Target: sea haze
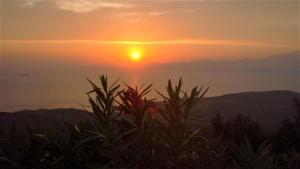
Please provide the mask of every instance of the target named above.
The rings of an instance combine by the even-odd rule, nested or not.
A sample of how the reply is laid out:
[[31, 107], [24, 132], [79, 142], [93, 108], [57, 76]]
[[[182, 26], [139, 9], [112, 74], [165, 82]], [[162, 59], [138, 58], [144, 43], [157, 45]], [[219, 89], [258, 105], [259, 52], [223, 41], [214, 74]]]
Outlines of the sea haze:
[[[90, 90], [90, 86], [88, 82], [85, 78], [87, 77], [96, 82], [98, 74], [107, 74], [111, 80], [121, 79], [120, 81], [133, 85], [154, 84], [153, 88], [159, 91], [163, 91], [170, 77], [174, 82], [182, 77], [184, 81], [185, 88], [188, 89], [195, 85], [202, 85], [210, 88], [206, 96], [216, 96], [231, 93], [250, 91], [291, 90], [290, 91], [300, 92], [300, 79], [299, 75], [300, 67], [300, 52], [291, 53], [256, 59], [245, 59], [221, 61], [205, 60], [189, 62], [182, 62], [158, 64], [152, 64], [141, 67], [131, 68], [94, 65], [89, 65], [72, 62], [66, 63], [50, 60], [45, 61], [41, 60], [23, 60], [18, 62], [9, 60], [7, 56], [2, 57], [1, 63], [0, 80], [1, 84], [0, 93], [0, 111], [13, 111], [25, 109], [48, 108], [63, 108], [70, 107], [79, 108], [83, 105], [87, 104], [87, 99], [86, 92]], [[148, 97], [159, 97], [153, 91]]]

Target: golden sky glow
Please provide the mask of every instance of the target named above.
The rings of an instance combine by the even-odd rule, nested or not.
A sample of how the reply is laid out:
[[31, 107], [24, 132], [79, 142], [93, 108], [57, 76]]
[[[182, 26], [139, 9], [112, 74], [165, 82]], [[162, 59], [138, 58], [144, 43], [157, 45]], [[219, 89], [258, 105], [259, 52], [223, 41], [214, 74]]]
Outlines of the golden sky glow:
[[153, 89], [164, 89], [168, 78], [175, 82], [181, 76], [185, 82], [184, 88], [190, 90], [195, 85], [210, 86], [208, 96], [247, 91], [282, 90], [300, 91], [299, 86], [300, 21], [300, 0], [0, 0], [0, 111], [5, 111], [42, 108], [46, 106], [56, 107], [76, 107], [87, 101], [85, 93], [91, 89], [84, 77], [88, 77], [98, 82], [98, 74], [107, 74], [110, 80], [120, 79], [130, 85], [154, 84]]
[[213, 45], [234, 46], [253, 46], [280, 47], [285, 47], [289, 45], [284, 44], [280, 44], [257, 42], [233, 40], [216, 40], [194, 39], [183, 39], [181, 40], [172, 40], [150, 41], [120, 41], [122, 40], [117, 41], [113, 41], [93, 40], [4, 40], [0, 41], [0, 43], [20, 43], [18, 44], [27, 43], [33, 43], [31, 44], [38, 43], [43, 43], [47, 44], [56, 43], [60, 44], [69, 43], [90, 43], [108, 45], [161, 45]]
[[299, 32], [300, 28], [298, 8], [299, 3], [295, 1], [277, 2], [263, 1], [222, 1], [218, 2], [209, 0], [201, 1], [184, 1], [162, 0], [139, 1], [129, 0], [118, 1], [90, 0], [50, 0], [23, 0], [19, 1], [3, 0], [1, 4], [1, 36], [0, 43], [2, 48], [1, 55], [12, 58], [24, 57], [31, 59], [38, 57], [52, 58], [63, 60], [83, 61], [95, 63], [109, 63], [114, 65], [127, 64], [132, 61], [128, 53], [133, 48], [139, 48], [143, 63], [160, 62], [187, 61], [206, 59], [229, 59], [247, 57], [259, 57], [291, 52], [299, 50]]

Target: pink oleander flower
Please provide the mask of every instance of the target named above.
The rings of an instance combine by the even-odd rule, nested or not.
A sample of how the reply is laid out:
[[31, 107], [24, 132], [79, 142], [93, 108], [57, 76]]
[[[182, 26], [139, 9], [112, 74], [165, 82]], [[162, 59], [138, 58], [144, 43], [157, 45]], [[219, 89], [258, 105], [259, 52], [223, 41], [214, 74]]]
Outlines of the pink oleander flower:
[[121, 100], [123, 101], [123, 105], [121, 105], [121, 108], [124, 112], [124, 114], [131, 114], [135, 112], [132, 112], [132, 109], [138, 109], [144, 106], [144, 100], [140, 94], [135, 90], [133, 88], [129, 88], [126, 90], [121, 92]]

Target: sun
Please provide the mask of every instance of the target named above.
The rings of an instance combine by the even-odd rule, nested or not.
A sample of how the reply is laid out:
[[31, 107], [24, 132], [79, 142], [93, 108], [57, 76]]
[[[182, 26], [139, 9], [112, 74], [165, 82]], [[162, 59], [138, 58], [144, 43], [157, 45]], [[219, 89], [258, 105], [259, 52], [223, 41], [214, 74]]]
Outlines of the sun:
[[139, 59], [140, 61], [140, 53], [138, 52], [133, 52], [132, 55], [132, 60], [138, 61]]
[[140, 49], [135, 48], [131, 49], [129, 53], [131, 60], [136, 62], [141, 60], [141, 54], [142, 56], [141, 51], [141, 49]]

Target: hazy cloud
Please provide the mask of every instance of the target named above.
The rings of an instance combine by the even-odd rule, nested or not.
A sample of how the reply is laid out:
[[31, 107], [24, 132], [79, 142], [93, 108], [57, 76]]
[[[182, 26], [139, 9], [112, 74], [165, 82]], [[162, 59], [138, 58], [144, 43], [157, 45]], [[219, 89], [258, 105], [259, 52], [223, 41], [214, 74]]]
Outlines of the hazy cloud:
[[118, 1], [98, 0], [50, 0], [52, 1], [46, 0], [24, 0], [23, 4], [21, 5], [29, 7], [37, 6], [36, 5], [41, 2], [45, 2], [53, 4], [58, 8], [62, 10], [65, 10], [80, 13], [91, 12], [98, 9], [103, 8], [127, 8], [132, 6], [132, 4], [119, 2]]
[[157, 11], [153, 12], [150, 12], [149, 15], [152, 16], [158, 16], [170, 14], [175, 13], [175, 11]]
[[195, 13], [196, 11], [197, 10], [189, 9], [185, 9], [181, 10], [161, 10], [157, 11], [141, 12], [126, 12], [120, 13], [116, 16], [111, 18], [119, 18], [123, 19], [122, 23], [130, 23], [130, 24], [138, 22], [143, 20], [144, 19], [151, 17], [157, 17], [165, 15], [169, 15], [181, 13], [181, 14], [186, 13]]
[[27, 7], [32, 7], [36, 5], [38, 3], [44, 0], [24, 0], [24, 3], [23, 1], [22, 6]]
[[173, 45], [171, 44], [180, 45], [205, 45], [224, 46], [246, 46], [267, 47], [287, 47], [288, 45], [270, 43], [266, 43], [255, 41], [247, 41], [235, 40], [213, 39], [181, 39], [169, 40], [147, 41], [118, 41], [90, 40], [83, 40], [77, 39], [79, 40], [0, 40], [0, 44], [3, 43], [16, 43], [27, 44], [32, 43], [43, 44], [41, 43], [50, 44], [55, 44], [78, 43], [94, 44], [123, 45]]

